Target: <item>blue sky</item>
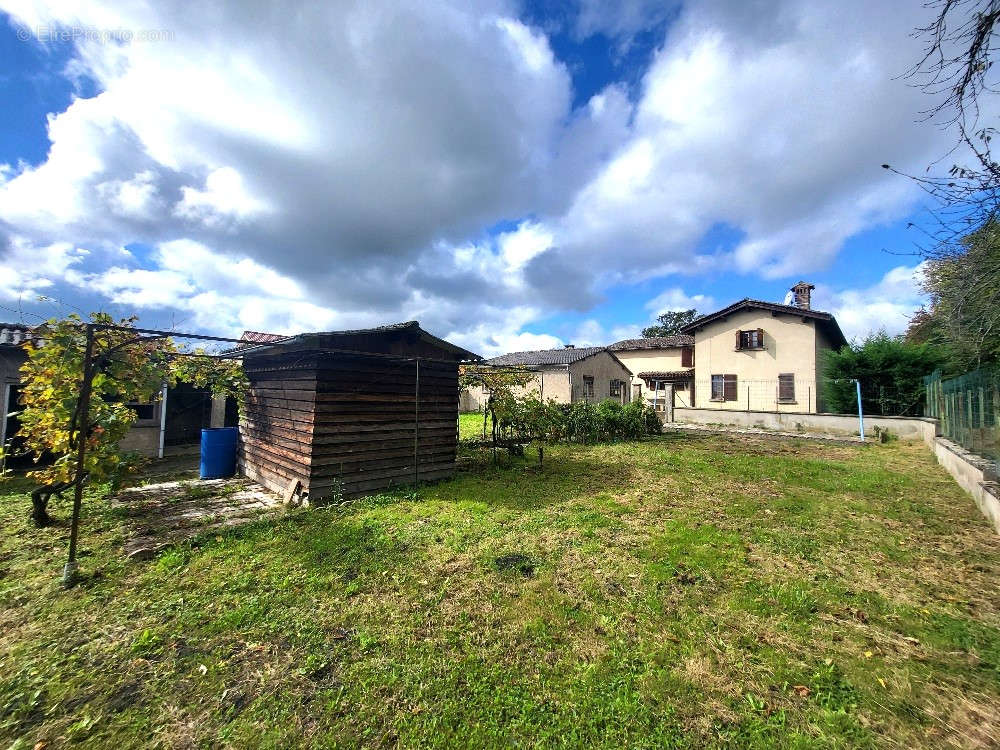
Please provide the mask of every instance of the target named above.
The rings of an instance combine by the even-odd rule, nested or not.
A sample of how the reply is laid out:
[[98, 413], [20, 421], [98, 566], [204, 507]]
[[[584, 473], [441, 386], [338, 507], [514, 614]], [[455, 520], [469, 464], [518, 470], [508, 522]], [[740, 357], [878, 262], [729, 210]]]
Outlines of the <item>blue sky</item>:
[[695, 305], [704, 312], [746, 296], [778, 301], [800, 277], [816, 284], [815, 305], [833, 311], [850, 337], [881, 328], [897, 333], [919, 303], [919, 233], [908, 223], [927, 221], [914, 185], [879, 168], [884, 161], [917, 173], [950, 148], [950, 134], [918, 119], [928, 101], [899, 77], [920, 49], [909, 31], [923, 20], [919, 6], [903, 14], [893, 2], [821, 3], [785, 0], [756, 7], [720, 0], [669, 4], [630, 0], [611, 10], [602, 3], [483, 3], [264, 7], [210, 0], [196, 8], [180, 3], [27, 4], [0, 13], [0, 284], [0, 317], [28, 319], [97, 308], [140, 317], [144, 324], [235, 335], [244, 328], [285, 332], [361, 326], [417, 318], [433, 331], [484, 353], [559, 345], [604, 343], [635, 334], [661, 311]]

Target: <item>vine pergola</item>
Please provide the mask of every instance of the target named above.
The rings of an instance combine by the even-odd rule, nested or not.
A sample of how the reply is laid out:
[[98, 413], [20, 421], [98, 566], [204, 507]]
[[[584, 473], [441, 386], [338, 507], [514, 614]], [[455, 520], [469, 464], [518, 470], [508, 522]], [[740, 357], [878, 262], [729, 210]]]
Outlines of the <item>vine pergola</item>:
[[[70, 445], [76, 448], [75, 468], [71, 485], [74, 491], [68, 557], [63, 572], [63, 585], [69, 588], [74, 582], [78, 568], [77, 555], [83, 488], [86, 478], [87, 436], [93, 426], [90, 422], [90, 410], [95, 376], [112, 355], [130, 346], [157, 339], [190, 339], [198, 341], [252, 345], [257, 342], [242, 339], [135, 327], [106, 323], [87, 322], [81, 325], [85, 333], [85, 344], [82, 376], [78, 400], [69, 425]], [[116, 343], [100, 353], [95, 352], [95, 332], [102, 330], [122, 331], [136, 335]], [[202, 352], [164, 352], [164, 358], [168, 360], [179, 357], [193, 357], [215, 359], [231, 359], [239, 355], [238, 350], [218, 353]]]
[[[235, 348], [219, 352], [163, 351], [164, 361], [182, 357], [191, 357], [216, 360], [230, 360], [240, 357], [242, 348], [259, 345], [260, 342], [246, 339], [146, 328], [99, 322], [79, 323], [78, 330], [84, 331], [85, 339], [79, 394], [76, 406], [69, 420], [69, 444], [71, 451], [75, 451], [74, 466], [71, 479], [59, 487], [59, 492], [73, 487], [73, 499], [68, 556], [63, 569], [62, 582], [66, 588], [75, 584], [78, 571], [77, 556], [84, 484], [87, 480], [87, 436], [95, 425], [91, 424], [91, 409], [95, 377], [116, 352], [154, 340], [178, 339], [233, 344]], [[533, 371], [528, 368], [477, 364], [477, 368], [515, 382], [530, 380]], [[96, 351], [96, 333], [100, 331], [117, 331], [132, 335], [100, 351]], [[495, 455], [497, 437], [495, 433], [492, 441]]]

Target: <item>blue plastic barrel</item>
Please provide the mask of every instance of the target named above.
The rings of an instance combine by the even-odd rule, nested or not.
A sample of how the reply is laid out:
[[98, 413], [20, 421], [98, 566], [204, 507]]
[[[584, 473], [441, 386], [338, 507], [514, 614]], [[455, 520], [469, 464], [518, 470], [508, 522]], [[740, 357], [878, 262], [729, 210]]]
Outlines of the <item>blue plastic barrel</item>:
[[234, 427], [203, 429], [201, 435], [200, 479], [224, 478], [232, 477], [236, 471], [238, 428]]

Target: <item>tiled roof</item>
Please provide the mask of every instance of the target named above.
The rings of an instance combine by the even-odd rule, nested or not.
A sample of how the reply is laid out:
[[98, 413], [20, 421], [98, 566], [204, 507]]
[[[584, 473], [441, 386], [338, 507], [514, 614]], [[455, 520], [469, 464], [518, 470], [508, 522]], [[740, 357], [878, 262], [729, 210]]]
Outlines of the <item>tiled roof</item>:
[[282, 340], [287, 337], [286, 335], [274, 334], [270, 333], [245, 330], [240, 337], [245, 343], [270, 343]]
[[30, 328], [26, 325], [10, 323], [0, 323], [0, 346], [19, 346], [30, 338]]
[[743, 309], [760, 309], [778, 313], [814, 319], [826, 326], [829, 333], [837, 346], [847, 343], [846, 339], [833, 315], [827, 312], [748, 298], [744, 298], [724, 308], [696, 319], [682, 328], [685, 333], [693, 333], [698, 329], [707, 324]]
[[528, 366], [563, 365], [568, 365], [586, 358], [604, 350], [604, 347], [583, 347], [581, 348], [565, 348], [546, 350], [515, 352], [502, 355], [487, 360], [487, 364], [507, 366], [521, 365]]
[[638, 373], [638, 377], [645, 380], [658, 379], [682, 379], [692, 377], [694, 369], [686, 369], [677, 371], [645, 372]]
[[678, 334], [669, 336], [628, 339], [616, 342], [607, 348], [612, 351], [623, 351], [646, 350], [690, 346], [694, 344], [694, 336]]

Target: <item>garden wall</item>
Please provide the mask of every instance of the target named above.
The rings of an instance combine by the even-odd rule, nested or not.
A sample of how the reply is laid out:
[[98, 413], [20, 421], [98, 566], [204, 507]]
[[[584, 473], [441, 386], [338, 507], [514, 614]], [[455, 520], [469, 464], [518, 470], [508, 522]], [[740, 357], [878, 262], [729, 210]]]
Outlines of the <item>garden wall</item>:
[[[728, 410], [707, 408], [674, 407], [674, 421], [704, 424], [718, 424], [741, 427], [754, 427], [792, 432], [818, 432], [836, 435], [857, 435], [859, 425], [857, 415], [807, 413], [803, 412], [776, 412]], [[922, 440], [930, 446], [937, 432], [936, 420], [928, 418], [915, 418], [866, 415], [864, 421], [866, 436], [870, 436], [875, 426], [886, 429], [902, 440]]]

